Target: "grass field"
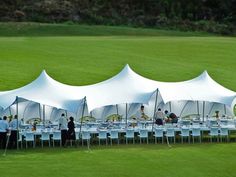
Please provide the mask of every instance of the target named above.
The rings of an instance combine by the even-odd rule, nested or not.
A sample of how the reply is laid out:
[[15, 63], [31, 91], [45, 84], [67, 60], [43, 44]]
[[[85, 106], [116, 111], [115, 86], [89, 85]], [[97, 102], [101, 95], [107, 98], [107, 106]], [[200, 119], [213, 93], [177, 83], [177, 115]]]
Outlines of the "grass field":
[[[213, 36], [205, 33], [185, 33], [181, 32], [121, 27], [89, 26], [33, 24], [0, 24], [0, 90], [14, 89], [30, 82], [38, 76], [42, 70], [46, 69], [49, 75], [61, 82], [74, 85], [82, 85], [95, 83], [109, 78], [117, 73], [128, 63], [135, 71], [148, 78], [164, 81], [180, 81], [190, 79], [197, 76], [205, 70], [217, 81], [224, 86], [236, 91], [236, 79], [235, 75], [236, 63], [236, 38], [230, 37]], [[139, 177], [143, 176], [188, 177], [235, 177], [236, 149], [236, 143], [224, 144], [176, 145], [171, 150], [165, 145], [136, 145], [96, 148], [89, 152], [84, 149], [47, 149], [43, 149], [16, 151], [10, 151], [7, 157], [0, 157], [0, 177], [22, 177], [29, 176], [33, 177], [66, 176], [79, 176], [83, 177], [92, 176], [99, 176], [103, 177], [110, 176], [135, 176]]]
[[152, 177], [156, 176], [175, 177], [232, 177], [236, 176], [235, 171], [235, 166], [236, 160], [235, 156], [236, 150], [236, 143], [230, 144], [199, 144], [191, 145], [187, 144], [183, 145], [174, 145], [172, 149], [165, 145], [123, 145], [112, 147], [92, 147], [91, 152], [81, 148], [77, 149], [76, 148], [60, 149], [61, 148], [51, 149], [46, 148], [44, 149], [39, 148], [35, 150], [9, 151], [9, 153], [6, 157], [0, 156], [0, 167], [1, 177], [23, 177], [27, 176], [36, 177], [47, 177], [54, 176], [69, 177], [73, 176], [88, 177], [92, 176], [101, 177], [107, 177], [111, 176], [116, 177]]

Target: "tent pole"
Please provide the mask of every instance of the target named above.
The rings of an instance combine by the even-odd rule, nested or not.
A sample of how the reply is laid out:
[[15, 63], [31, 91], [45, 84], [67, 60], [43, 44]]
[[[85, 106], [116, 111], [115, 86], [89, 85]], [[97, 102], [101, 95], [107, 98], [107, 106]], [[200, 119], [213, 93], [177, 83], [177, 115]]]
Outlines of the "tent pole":
[[19, 138], [19, 123], [18, 110], [18, 95], [16, 98], [16, 109], [17, 123], [17, 151], [19, 148], [19, 140], [18, 142]]
[[128, 119], [127, 121], [128, 117], [128, 112], [127, 108], [128, 106], [126, 102], [126, 129], [128, 127], [127, 125], [128, 123]]
[[12, 106], [9, 106], [9, 110], [10, 116], [12, 116], [11, 107]]
[[153, 132], [154, 126], [156, 115], [157, 101], [158, 97], [158, 93], [159, 93], [157, 88], [156, 93], [155, 101], [154, 108], [153, 118], [152, 127], [152, 134]]
[[170, 112], [172, 112], [171, 105], [171, 100], [169, 103], [169, 108]]
[[189, 102], [190, 101], [187, 101], [184, 106], [179, 116], [180, 117], [181, 117], [185, 109]]
[[204, 123], [205, 111], [205, 101], [203, 101], [203, 121]]
[[224, 111], [225, 117], [227, 115], [227, 111], [225, 103], [224, 105]]
[[208, 111], [208, 115], [210, 115], [214, 107], [215, 103], [213, 103], [209, 112]]
[[39, 102], [39, 117], [42, 122], [41, 108], [41, 104]]
[[119, 114], [118, 109], [118, 105], [116, 103], [116, 110], [118, 116]]
[[43, 123], [45, 129], [45, 105], [43, 105]]
[[197, 101], [197, 111], [198, 117], [200, 115], [199, 106], [199, 101]]
[[83, 120], [82, 119], [84, 116], [85, 106], [86, 102], [86, 98], [85, 96], [84, 101], [82, 109], [82, 112], [80, 124], [80, 129], [79, 133], [80, 131], [79, 135], [81, 136], [82, 128], [82, 124]]

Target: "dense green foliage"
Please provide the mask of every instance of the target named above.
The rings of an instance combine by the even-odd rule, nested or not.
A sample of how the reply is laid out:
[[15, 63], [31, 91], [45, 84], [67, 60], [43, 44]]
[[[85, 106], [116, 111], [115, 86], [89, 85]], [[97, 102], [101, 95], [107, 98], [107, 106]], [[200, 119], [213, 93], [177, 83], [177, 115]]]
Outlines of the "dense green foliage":
[[58, 149], [40, 148], [33, 150], [9, 151], [7, 157], [0, 156], [0, 169], [2, 177], [24, 177], [28, 176], [33, 177], [58, 177], [73, 177], [77, 176], [82, 177], [131, 177], [129, 176], [142, 177], [162, 176], [169, 177], [181, 177], [185, 176], [192, 177], [235, 177], [235, 167], [236, 159], [234, 155], [236, 152], [236, 143], [224, 144], [211, 144], [198, 144], [192, 145], [186, 144], [182, 145], [178, 144], [169, 149], [167, 145], [124, 145], [109, 147], [92, 147], [91, 151], [87, 151], [85, 147], [83, 150], [80, 146], [79, 150], [74, 148], [63, 149], [57, 148]]
[[164, 28], [173, 29], [206, 31], [215, 33], [226, 34], [231, 34], [235, 32], [236, 18], [236, 0], [190, 0], [144, 0], [81, 0], [10, 0], [2, 0], [0, 3], [0, 21], [25, 21], [48, 22], [68, 22], [110, 25], [129, 25], [134, 26]]

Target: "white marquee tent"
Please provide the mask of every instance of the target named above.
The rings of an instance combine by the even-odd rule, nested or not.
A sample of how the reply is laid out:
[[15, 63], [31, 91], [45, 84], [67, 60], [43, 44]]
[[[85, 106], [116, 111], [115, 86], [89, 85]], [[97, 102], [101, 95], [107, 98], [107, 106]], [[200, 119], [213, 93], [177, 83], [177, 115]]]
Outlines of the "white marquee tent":
[[[84, 86], [72, 86], [64, 84], [54, 80], [43, 71], [39, 77], [31, 83], [23, 87], [13, 90], [0, 92], [0, 103], [2, 115], [16, 114], [17, 110], [16, 101], [17, 101], [19, 117], [29, 118], [32, 117], [46, 117], [46, 119], [55, 120], [59, 116], [62, 111], [66, 110], [70, 114], [78, 118], [82, 116], [82, 112], [83, 106], [86, 100], [84, 116], [90, 114], [97, 118], [102, 119], [110, 114], [117, 114], [130, 116], [135, 113], [142, 103], [145, 105], [147, 113], [151, 118], [153, 116], [155, 104], [163, 109], [167, 109], [181, 116], [197, 113], [204, 116], [213, 114], [214, 110], [219, 110], [225, 114], [233, 116], [233, 108], [236, 103], [236, 93], [223, 87], [211, 78], [206, 71], [199, 76], [189, 81], [177, 82], [162, 82], [151, 80], [141, 76], [133, 71], [127, 64], [122, 71], [113, 77], [105, 81], [95, 84]], [[46, 113], [42, 112], [43, 108]], [[43, 113], [47, 115], [42, 116]]]

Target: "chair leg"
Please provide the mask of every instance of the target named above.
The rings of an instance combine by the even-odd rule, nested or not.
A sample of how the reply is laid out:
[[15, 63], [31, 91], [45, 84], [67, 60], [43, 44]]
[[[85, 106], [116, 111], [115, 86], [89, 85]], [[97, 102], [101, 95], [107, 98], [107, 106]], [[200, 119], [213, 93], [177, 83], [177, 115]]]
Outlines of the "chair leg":
[[149, 144], [149, 141], [147, 137], [147, 144]]
[[27, 141], [26, 142], [26, 150], [28, 148]]
[[99, 140], [99, 147], [100, 145], [100, 138]]
[[41, 146], [43, 149], [43, 140], [41, 140]]
[[133, 139], [133, 145], [134, 143], [134, 137]]
[[127, 143], [127, 137], [126, 139], [126, 145]]
[[183, 136], [181, 136], [181, 142], [183, 145]]
[[194, 136], [192, 136], [193, 142], [194, 145]]
[[140, 145], [141, 143], [141, 136], [140, 138]]

